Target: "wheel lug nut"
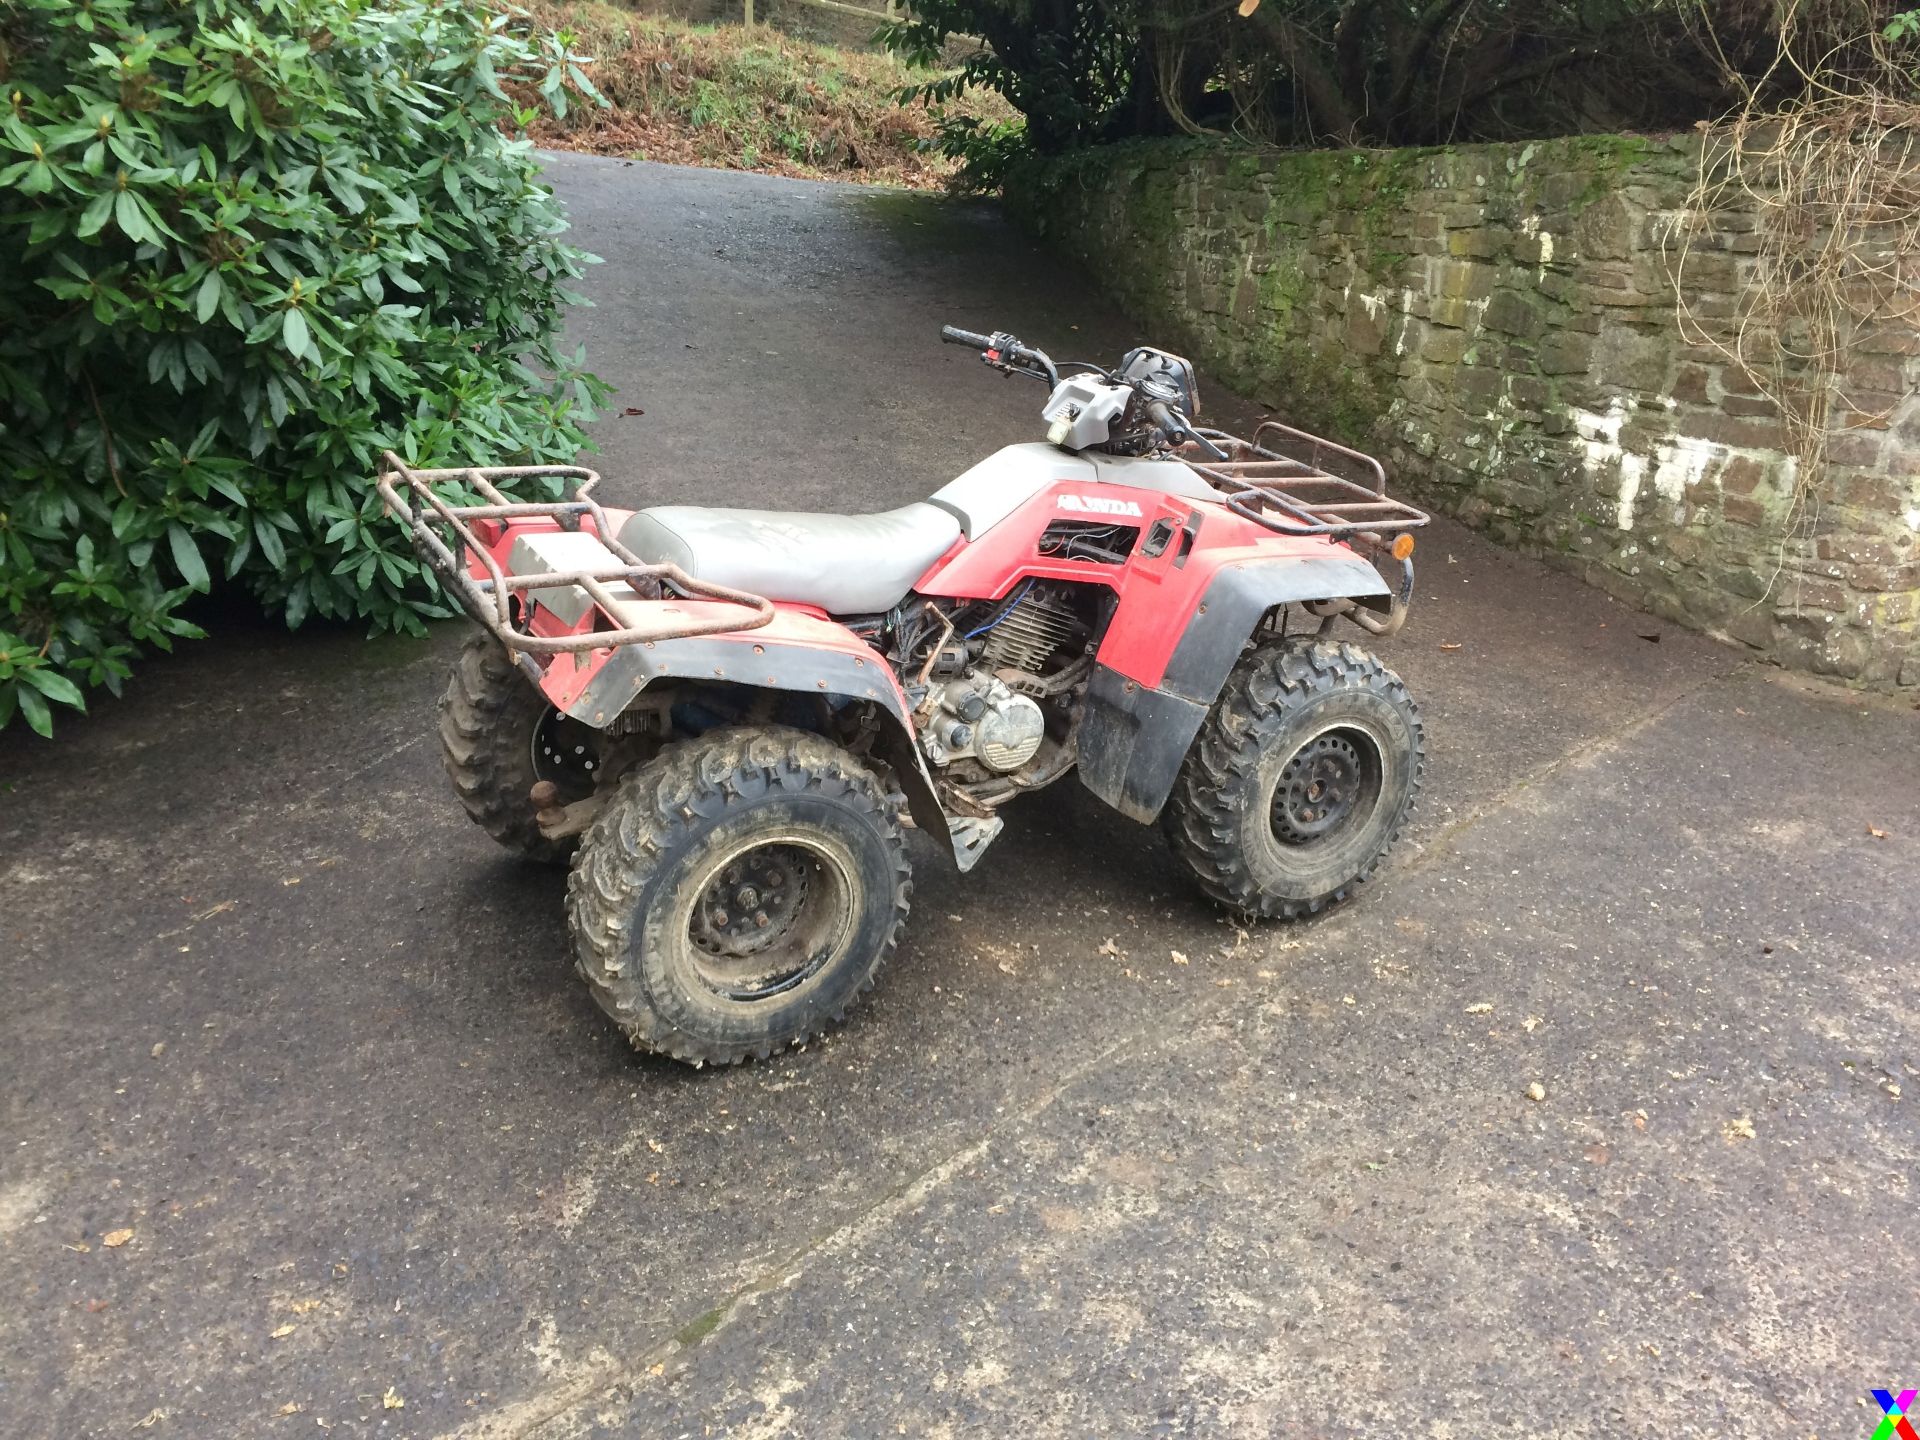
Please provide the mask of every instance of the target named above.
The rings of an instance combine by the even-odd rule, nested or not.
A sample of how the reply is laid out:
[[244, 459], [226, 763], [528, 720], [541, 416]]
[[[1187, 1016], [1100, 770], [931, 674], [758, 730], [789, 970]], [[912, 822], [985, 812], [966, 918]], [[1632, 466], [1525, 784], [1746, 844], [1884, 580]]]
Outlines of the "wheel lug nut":
[[717, 910], [713, 912], [712, 919], [713, 924], [720, 927], [725, 927], [730, 923], [728, 914], [724, 911]]
[[768, 917], [764, 911], [755, 913], [754, 922], [758, 928], [766, 928], [770, 922]]

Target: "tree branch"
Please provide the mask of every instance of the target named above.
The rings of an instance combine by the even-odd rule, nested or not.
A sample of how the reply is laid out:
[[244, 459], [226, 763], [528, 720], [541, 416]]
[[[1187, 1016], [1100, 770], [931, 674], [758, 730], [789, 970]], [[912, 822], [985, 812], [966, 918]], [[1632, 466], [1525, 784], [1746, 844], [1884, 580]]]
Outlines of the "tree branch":
[[1370, 24], [1379, 5], [1379, 0], [1351, 0], [1342, 12], [1334, 32], [1335, 67], [1344, 90], [1360, 107], [1363, 115], [1368, 108], [1369, 92], [1366, 50]]
[[120, 496], [126, 498], [127, 492], [121, 480], [117, 461], [112, 432], [103, 411], [96, 390], [89, 374], [82, 369], [81, 374], [86, 383], [88, 393], [102, 433], [105, 457], [111, 479]]
[[1575, 47], [1568, 50], [1539, 57], [1528, 63], [1507, 69], [1473, 90], [1458, 96], [1455, 109], [1463, 109], [1480, 103], [1500, 92], [1545, 76], [1574, 63], [1596, 57], [1600, 52], [1596, 48]]
[[1409, 39], [1392, 53], [1390, 59], [1391, 85], [1385, 110], [1389, 126], [1397, 124], [1406, 107], [1417, 78], [1424, 70], [1427, 58], [1440, 34], [1474, 0], [1431, 0], [1420, 14]]
[[1358, 138], [1359, 115], [1322, 56], [1320, 42], [1292, 20], [1263, 6], [1250, 17], [1274, 45], [1283, 63], [1293, 75], [1306, 102], [1310, 118], [1324, 132], [1350, 144]]

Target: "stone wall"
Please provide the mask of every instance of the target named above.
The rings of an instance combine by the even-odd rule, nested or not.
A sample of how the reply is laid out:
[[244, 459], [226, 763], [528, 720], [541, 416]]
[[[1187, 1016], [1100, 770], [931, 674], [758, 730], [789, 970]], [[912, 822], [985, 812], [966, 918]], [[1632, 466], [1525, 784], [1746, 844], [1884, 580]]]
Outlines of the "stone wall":
[[[1803, 482], [1773, 404], [1710, 342], [1683, 337], [1666, 249], [1696, 173], [1699, 141], [1579, 137], [1543, 142], [1400, 151], [1274, 152], [1202, 142], [1145, 142], [1029, 165], [1008, 183], [1008, 208], [1053, 244], [1084, 259], [1156, 342], [1186, 346], [1212, 373], [1291, 419], [1381, 452], [1396, 487], [1517, 547], [1552, 558], [1629, 601], [1796, 665], [1869, 685], [1920, 684], [1920, 336], [1902, 327], [1859, 338], [1842, 385], [1854, 404], [1829, 442], [1825, 471]], [[1758, 247], [1753, 216], [1718, 212], [1697, 236], [1686, 270], [1692, 313], [1711, 327], [1734, 314]]]

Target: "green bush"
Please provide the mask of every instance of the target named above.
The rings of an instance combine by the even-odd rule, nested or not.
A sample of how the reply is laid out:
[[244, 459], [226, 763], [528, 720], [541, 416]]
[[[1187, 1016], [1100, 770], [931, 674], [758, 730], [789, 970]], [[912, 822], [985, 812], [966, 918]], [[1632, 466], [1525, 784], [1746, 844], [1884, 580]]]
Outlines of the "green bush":
[[50, 702], [82, 707], [88, 686], [118, 692], [137, 650], [200, 634], [180, 608], [222, 574], [298, 625], [311, 614], [418, 632], [445, 608], [371, 491], [378, 454], [389, 445], [423, 464], [571, 459], [606, 388], [554, 345], [569, 282], [590, 258], [561, 242], [565, 221], [520, 130], [531, 119], [503, 86], [564, 111], [569, 91], [593, 93], [559, 38], [534, 36], [521, 13], [471, 0], [0, 0], [0, 728], [18, 714], [41, 735], [51, 732]]

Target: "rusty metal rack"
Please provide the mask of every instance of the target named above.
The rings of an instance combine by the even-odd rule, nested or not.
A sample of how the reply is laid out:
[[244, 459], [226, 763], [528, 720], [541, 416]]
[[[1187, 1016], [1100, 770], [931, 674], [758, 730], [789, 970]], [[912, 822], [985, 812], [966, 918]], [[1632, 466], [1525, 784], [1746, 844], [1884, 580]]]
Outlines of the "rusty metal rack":
[[[763, 627], [774, 619], [773, 605], [764, 597], [699, 580], [670, 563], [646, 563], [619, 541], [604, 510], [591, 494], [600, 476], [584, 467], [548, 465], [414, 470], [388, 450], [375, 481], [386, 511], [406, 523], [416, 552], [473, 619], [494, 633], [519, 663], [538, 678], [539, 668], [528, 656], [582, 651]], [[469, 522], [552, 517], [564, 531], [579, 532], [583, 518], [591, 519], [593, 536], [610, 554], [614, 563], [567, 571], [507, 574]], [[535, 635], [527, 629], [528, 606], [514, 607], [515, 595], [577, 586], [618, 628], [561, 636]], [[565, 501], [520, 503], [501, 492], [495, 481], [545, 476], [573, 482]], [[672, 605], [638, 607], [638, 602], [673, 596], [723, 603], [749, 613], [694, 616]], [[459, 484], [484, 497], [488, 504], [452, 505], [433, 489], [434, 484]], [[460, 552], [476, 557], [490, 578], [478, 581], [469, 574]], [[634, 624], [635, 612], [646, 615], [653, 623]], [[628, 587], [628, 596], [614, 594], [613, 586]]]
[[1198, 432], [1228, 453], [1225, 462], [1182, 456], [1224, 495], [1229, 509], [1280, 533], [1316, 535], [1378, 543], [1395, 533], [1426, 525], [1431, 517], [1414, 506], [1388, 496], [1383, 466], [1371, 456], [1276, 421], [1266, 421], [1246, 440], [1220, 431], [1204, 430]]

